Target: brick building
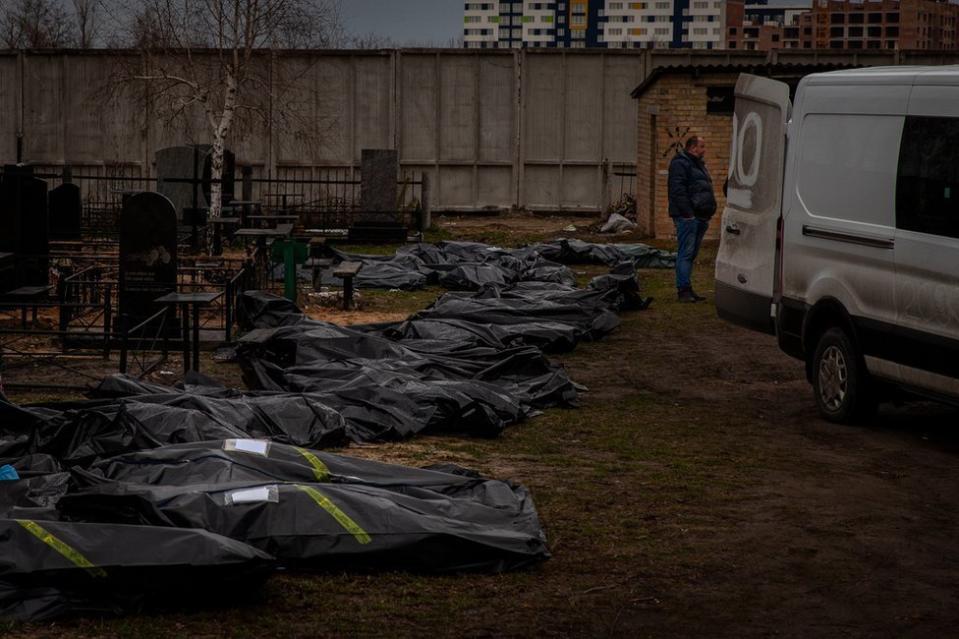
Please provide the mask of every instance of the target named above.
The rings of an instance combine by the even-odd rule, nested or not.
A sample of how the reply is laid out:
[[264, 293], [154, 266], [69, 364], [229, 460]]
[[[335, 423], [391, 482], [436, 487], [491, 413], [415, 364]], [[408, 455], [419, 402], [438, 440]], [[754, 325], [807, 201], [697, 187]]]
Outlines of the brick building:
[[740, 6], [739, 0], [731, 0], [727, 13], [727, 48], [743, 50], [800, 49], [831, 49], [852, 50], [881, 49], [930, 50], [959, 48], [959, 0], [861, 0], [857, 2], [846, 0], [814, 0], [811, 8], [803, 11], [801, 6], [791, 7]]
[[707, 139], [706, 165], [713, 179], [718, 205], [718, 212], [707, 234], [706, 239], [717, 239], [719, 235], [719, 217], [725, 205], [722, 189], [728, 167], [731, 143], [735, 85], [740, 73], [751, 72], [785, 81], [795, 88], [802, 76], [812, 72], [831, 70], [847, 65], [818, 65], [812, 66], [784, 64], [757, 67], [744, 65], [710, 66], [681, 66], [656, 68], [631, 94], [638, 104], [638, 139], [636, 181], [637, 222], [644, 233], [657, 238], [675, 237], [675, 230], [668, 213], [667, 180], [669, 163], [688, 137], [696, 134]]

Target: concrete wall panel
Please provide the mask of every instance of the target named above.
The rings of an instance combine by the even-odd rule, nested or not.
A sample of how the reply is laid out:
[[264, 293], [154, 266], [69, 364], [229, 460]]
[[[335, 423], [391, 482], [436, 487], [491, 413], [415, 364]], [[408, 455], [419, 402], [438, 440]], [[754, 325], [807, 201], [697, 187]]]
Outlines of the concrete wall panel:
[[582, 161], [596, 161], [602, 158], [604, 94], [603, 58], [599, 56], [569, 56], [566, 63], [565, 122], [565, 146], [563, 158], [567, 160]]
[[557, 209], [560, 201], [561, 187], [559, 166], [527, 166], [525, 170], [524, 192], [526, 205], [532, 208], [547, 209]]
[[[227, 142], [242, 164], [252, 164], [259, 175], [328, 177], [330, 171], [354, 174], [363, 148], [399, 148], [404, 170], [433, 175], [433, 207], [469, 208], [523, 206], [552, 210], [571, 208], [599, 210], [607, 198], [599, 175], [604, 158], [618, 164], [615, 170], [630, 170], [636, 159], [635, 103], [628, 94], [641, 81], [647, 52], [565, 51], [413, 51], [285, 53], [257, 60], [255, 73], [260, 90], [241, 98], [256, 111], [265, 111], [271, 118], [245, 117], [238, 121]], [[210, 126], [203, 108], [195, 105], [174, 121], [169, 116], [173, 99], [155, 94], [149, 107], [145, 85], [133, 85], [113, 103], [103, 102], [100, 88], [114, 76], [110, 55], [75, 53], [25, 53], [0, 57], [0, 158], [15, 159], [19, 91], [24, 91], [25, 161], [54, 166], [64, 163], [115, 171], [152, 172], [152, 153], [164, 146], [210, 142]], [[163, 63], [168, 72], [177, 73], [176, 63]], [[127, 62], [143, 64], [135, 54]], [[21, 78], [18, 59], [24, 61]]]
[[446, 161], [472, 161], [476, 159], [476, 145], [479, 102], [478, 89], [478, 58], [474, 56], [452, 56], [440, 59], [440, 109], [439, 120], [440, 142], [440, 159]]
[[354, 115], [351, 102], [351, 61], [349, 56], [330, 56], [312, 60], [312, 76], [314, 80], [315, 120], [311, 122], [303, 122], [301, 118], [292, 117], [297, 129], [309, 139], [314, 141], [314, 160], [319, 164], [349, 165], [351, 161], [351, 134]]
[[316, 68], [327, 61], [315, 61], [303, 56], [283, 58], [277, 69], [273, 90], [278, 108], [273, 117], [273, 131], [275, 143], [275, 160], [278, 164], [288, 166], [311, 163], [316, 160], [316, 145], [291, 121], [302, 119], [312, 123], [318, 120], [316, 92], [317, 80]]
[[400, 92], [400, 158], [405, 161], [435, 161], [437, 153], [437, 127], [436, 127], [438, 87], [435, 55], [403, 55], [401, 61]]
[[480, 207], [492, 206], [493, 207], [508, 208], [515, 202], [512, 187], [512, 167], [479, 167], [477, 175], [478, 185], [477, 200], [476, 204]]
[[19, 88], [17, 65], [17, 57], [13, 55], [0, 56], [0, 164], [12, 163], [16, 161], [16, 141], [19, 122], [18, 120], [19, 102], [18, 96]]
[[515, 112], [516, 90], [514, 58], [502, 56], [479, 57], [480, 115], [479, 160], [489, 162], [512, 162], [514, 158]]
[[454, 207], [468, 207], [472, 205], [474, 200], [473, 191], [473, 167], [453, 167], [445, 166], [440, 168], [439, 175], [439, 185], [438, 194], [439, 200], [433, 208]]
[[564, 65], [565, 55], [526, 55], [524, 66], [524, 139], [526, 159], [541, 161], [560, 161], [562, 154], [563, 117]]
[[269, 88], [273, 81], [270, 58], [266, 56], [261, 56], [253, 61], [250, 70], [255, 89], [241, 98], [243, 104], [249, 107], [237, 111], [235, 126], [228, 137], [227, 145], [234, 153], [238, 163], [260, 166], [270, 163], [270, 112], [271, 98]]
[[606, 79], [605, 94], [606, 98], [603, 103], [605, 121], [604, 134], [604, 155], [612, 162], [634, 164], [636, 160], [637, 130], [636, 123], [636, 100], [624, 100], [621, 96], [629, 96], [631, 92], [643, 79], [643, 59], [631, 56], [606, 56], [604, 75]]
[[393, 148], [393, 141], [391, 137], [392, 103], [392, 85], [391, 81], [392, 61], [390, 56], [357, 56], [352, 59], [354, 77], [353, 104], [355, 119], [353, 130], [354, 140], [353, 159], [356, 164], [360, 163], [362, 149], [384, 149]]
[[562, 203], [564, 207], [579, 208], [588, 208], [599, 200], [601, 187], [599, 181], [597, 168], [592, 166], [568, 166], [564, 167], [562, 184], [563, 188]]
[[24, 157], [32, 161], [56, 163], [64, 160], [63, 134], [64, 115], [62, 107], [62, 80], [63, 58], [58, 55], [31, 55], [24, 58], [23, 81], [24, 109]]

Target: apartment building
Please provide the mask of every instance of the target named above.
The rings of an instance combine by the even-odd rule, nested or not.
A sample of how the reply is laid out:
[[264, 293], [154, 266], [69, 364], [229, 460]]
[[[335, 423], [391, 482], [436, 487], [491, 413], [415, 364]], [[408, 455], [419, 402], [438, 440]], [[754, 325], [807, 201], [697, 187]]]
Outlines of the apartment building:
[[464, 41], [468, 48], [541, 47], [672, 48], [722, 48], [726, 40], [725, 19], [726, 2], [722, 0], [665, 0], [642, 2], [622, 0], [570, 0], [550, 2], [504, 0], [496, 2], [465, 2]]
[[727, 24], [727, 49], [765, 50], [784, 48], [860, 50], [865, 49], [959, 49], [959, 0], [814, 0], [810, 8], [794, 7], [745, 7], [741, 23], [735, 16], [739, 9], [729, 10]]

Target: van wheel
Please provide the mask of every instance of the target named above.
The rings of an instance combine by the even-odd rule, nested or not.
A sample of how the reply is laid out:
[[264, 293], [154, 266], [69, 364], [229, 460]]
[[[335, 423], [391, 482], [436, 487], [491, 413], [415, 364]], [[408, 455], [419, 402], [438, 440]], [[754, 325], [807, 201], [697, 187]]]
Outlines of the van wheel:
[[851, 423], [859, 421], [874, 414], [877, 406], [865, 366], [848, 335], [841, 328], [831, 328], [820, 337], [813, 356], [812, 367], [812, 382], [816, 400], [821, 416], [829, 421], [840, 423]]

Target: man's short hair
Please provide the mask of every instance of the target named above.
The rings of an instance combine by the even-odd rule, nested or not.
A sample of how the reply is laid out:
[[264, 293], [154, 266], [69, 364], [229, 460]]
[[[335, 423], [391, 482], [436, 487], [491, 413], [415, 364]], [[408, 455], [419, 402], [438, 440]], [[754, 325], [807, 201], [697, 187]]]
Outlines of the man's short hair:
[[689, 137], [685, 143], [685, 150], [689, 150], [699, 144], [699, 143], [702, 138], [699, 136], [693, 136]]

